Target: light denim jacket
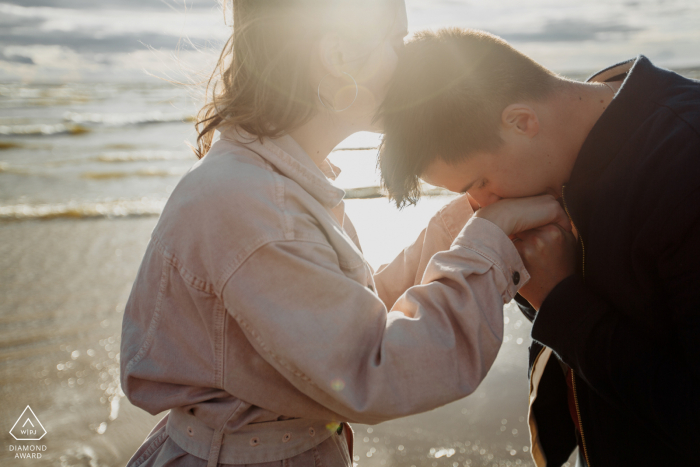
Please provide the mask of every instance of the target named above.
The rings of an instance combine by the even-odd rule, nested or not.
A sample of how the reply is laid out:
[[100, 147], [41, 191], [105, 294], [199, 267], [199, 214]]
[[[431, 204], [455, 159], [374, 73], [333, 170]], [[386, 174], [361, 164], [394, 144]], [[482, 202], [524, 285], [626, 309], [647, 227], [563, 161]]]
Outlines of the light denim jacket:
[[[530, 278], [510, 240], [496, 225], [475, 217], [465, 196], [455, 200], [436, 215], [414, 244], [375, 274], [363, 256], [355, 230], [344, 212], [343, 191], [332, 184], [334, 169], [327, 161], [320, 170], [290, 136], [261, 142], [240, 130], [227, 128], [208, 154], [179, 182], [163, 212], [144, 257], [124, 315], [121, 349], [122, 388], [132, 403], [153, 414], [172, 409], [135, 456], [130, 465], [188, 465], [245, 464], [271, 462], [292, 458], [335, 439], [333, 422], [375, 423], [433, 409], [474, 392], [498, 354], [503, 332], [502, 308]], [[337, 462], [348, 463], [347, 455]]]

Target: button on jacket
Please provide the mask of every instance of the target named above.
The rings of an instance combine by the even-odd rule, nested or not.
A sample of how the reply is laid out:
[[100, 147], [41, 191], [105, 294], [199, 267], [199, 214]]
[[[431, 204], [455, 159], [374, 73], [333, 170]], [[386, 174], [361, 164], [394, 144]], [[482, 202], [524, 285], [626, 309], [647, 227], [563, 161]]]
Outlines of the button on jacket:
[[338, 422], [375, 423], [432, 409], [472, 393], [490, 369], [502, 342], [503, 326], [502, 308], [530, 278], [510, 240], [499, 228], [485, 219], [475, 218], [466, 197], [456, 199], [436, 215], [414, 244], [375, 274], [363, 256], [355, 230], [344, 212], [343, 191], [330, 182], [337, 170], [326, 161], [320, 170], [290, 136], [260, 141], [241, 130], [226, 128], [209, 153], [184, 177], [173, 192], [154, 231], [131, 294], [124, 316], [121, 355], [122, 388], [132, 403], [153, 414], [172, 409], [133, 458], [130, 465], [206, 465], [275, 462], [310, 454], [327, 457], [324, 465], [351, 465], [350, 457], [337, 454], [338, 449], [347, 451], [346, 438], [337, 436]]

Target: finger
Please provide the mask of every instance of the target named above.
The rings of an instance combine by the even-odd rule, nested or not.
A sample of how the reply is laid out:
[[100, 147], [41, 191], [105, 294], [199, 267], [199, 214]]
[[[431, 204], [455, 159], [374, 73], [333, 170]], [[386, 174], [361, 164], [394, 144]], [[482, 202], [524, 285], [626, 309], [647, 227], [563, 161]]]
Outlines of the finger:
[[522, 239], [522, 240], [527, 242], [532, 240], [535, 237], [539, 235], [542, 230], [542, 229], [547, 226], [541, 226], [520, 232], [516, 236]]
[[572, 229], [572, 224], [568, 216], [564, 210], [560, 209], [556, 220], [552, 223], [560, 227], [567, 232], [572, 232], [573, 228]]
[[536, 228], [519, 234], [522, 240], [522, 245], [519, 249], [520, 254], [529, 256], [541, 254], [552, 247], [561, 243], [566, 233], [560, 226], [553, 224], [548, 225]]
[[538, 228], [536, 231], [543, 237], [556, 238], [563, 237], [566, 232], [562, 226], [556, 223], [552, 223]]
[[578, 241], [575, 235], [570, 231], [564, 230], [561, 226], [557, 224], [552, 224], [555, 226], [559, 229], [561, 234], [564, 238], [566, 242], [567, 243], [571, 245], [575, 245]]
[[520, 231], [533, 229], [551, 223], [560, 223], [564, 229], [568, 220], [566, 214], [556, 200], [550, 195], [542, 195], [537, 197], [520, 199], [520, 218], [515, 230]]
[[550, 207], [551, 211], [549, 221], [545, 224], [555, 224], [561, 226], [563, 230], [568, 231], [572, 231], [572, 227], [571, 222], [567, 214], [556, 199], [550, 195], [544, 195], [541, 197], [543, 203]]
[[514, 244], [518, 252], [526, 267], [531, 263], [531, 260], [539, 256], [540, 252], [538, 248], [531, 242], [521, 241]]

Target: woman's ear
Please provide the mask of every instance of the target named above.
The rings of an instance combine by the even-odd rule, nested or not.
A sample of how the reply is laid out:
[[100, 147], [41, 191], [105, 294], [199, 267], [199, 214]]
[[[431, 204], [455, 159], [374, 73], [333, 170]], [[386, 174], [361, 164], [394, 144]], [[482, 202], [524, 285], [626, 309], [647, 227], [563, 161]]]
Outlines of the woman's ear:
[[503, 110], [501, 123], [504, 131], [513, 133], [531, 138], [535, 136], [539, 133], [540, 127], [538, 116], [532, 107], [524, 104], [511, 104]]
[[321, 38], [319, 45], [319, 56], [322, 66], [326, 72], [331, 74], [336, 77], [340, 77], [342, 74], [341, 68], [344, 62], [343, 59], [343, 55], [340, 49], [340, 37], [336, 34], [327, 34]]

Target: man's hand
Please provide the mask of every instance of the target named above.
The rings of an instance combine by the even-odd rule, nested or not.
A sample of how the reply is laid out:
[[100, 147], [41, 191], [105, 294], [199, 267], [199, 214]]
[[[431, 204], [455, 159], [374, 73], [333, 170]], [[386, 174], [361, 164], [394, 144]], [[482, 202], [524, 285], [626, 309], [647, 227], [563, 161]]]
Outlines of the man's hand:
[[538, 311], [542, 304], [551, 291], [563, 280], [575, 273], [576, 260], [575, 255], [577, 241], [573, 234], [565, 230], [557, 224], [551, 224], [520, 233], [513, 241], [531, 278], [529, 282], [518, 291], [524, 298]]

